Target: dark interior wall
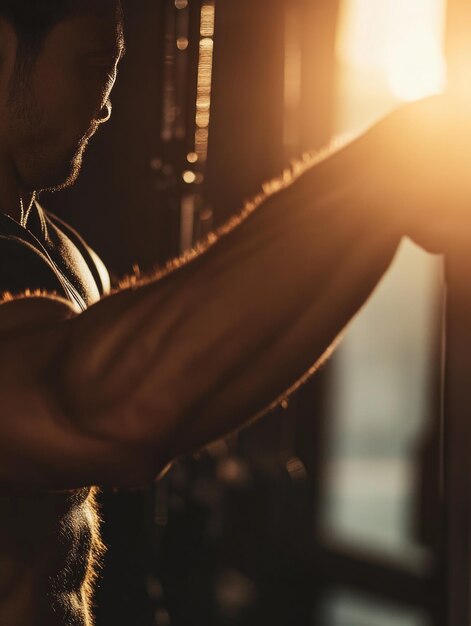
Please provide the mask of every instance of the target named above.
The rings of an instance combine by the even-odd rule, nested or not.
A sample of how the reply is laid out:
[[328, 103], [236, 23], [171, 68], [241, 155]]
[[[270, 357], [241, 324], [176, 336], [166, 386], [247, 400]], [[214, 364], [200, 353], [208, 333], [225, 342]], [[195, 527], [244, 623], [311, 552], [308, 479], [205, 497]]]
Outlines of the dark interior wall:
[[216, 222], [220, 223], [241, 207], [242, 201], [259, 191], [262, 183], [280, 173], [284, 164], [283, 146], [284, 34], [284, 0], [267, 0], [260, 2], [242, 2], [238, 0], [224, 0], [217, 5], [216, 19], [214, 72], [213, 77], [212, 111], [206, 196], [213, 208]]
[[[311, 0], [266, 0], [258, 2], [242, 2], [238, 0], [225, 0], [217, 4], [211, 122], [206, 199], [213, 209], [216, 223], [220, 223], [240, 208], [242, 202], [259, 191], [262, 183], [280, 174], [293, 158], [300, 157], [303, 152], [324, 147], [331, 137], [333, 125], [336, 71], [334, 51], [339, 4], [338, 0], [327, 2]], [[300, 71], [301, 85], [297, 124], [299, 136], [298, 145], [289, 149], [284, 145], [285, 33], [287, 11], [297, 15], [299, 51], [302, 59]]]
[[298, 0], [301, 17], [301, 25], [300, 34], [302, 50], [302, 90], [300, 114], [301, 150], [316, 150], [325, 146], [331, 139], [334, 127], [336, 96], [337, 71], [335, 53], [336, 36], [341, 0], [320, 1], [304, 0]]

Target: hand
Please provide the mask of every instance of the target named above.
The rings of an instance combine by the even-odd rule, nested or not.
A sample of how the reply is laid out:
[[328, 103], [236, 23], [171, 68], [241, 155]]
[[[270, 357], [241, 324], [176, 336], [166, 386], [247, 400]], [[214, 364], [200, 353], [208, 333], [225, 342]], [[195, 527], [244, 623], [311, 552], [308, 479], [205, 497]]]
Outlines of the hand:
[[471, 249], [471, 102], [450, 93], [403, 106], [385, 118], [367, 133], [372, 141], [373, 184], [377, 200], [392, 212], [392, 217], [399, 229], [429, 251], [442, 252]]

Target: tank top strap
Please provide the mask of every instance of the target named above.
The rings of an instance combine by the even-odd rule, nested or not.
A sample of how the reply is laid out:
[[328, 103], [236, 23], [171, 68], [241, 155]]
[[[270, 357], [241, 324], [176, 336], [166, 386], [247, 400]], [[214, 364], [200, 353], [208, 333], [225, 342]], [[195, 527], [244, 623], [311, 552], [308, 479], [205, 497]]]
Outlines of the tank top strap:
[[109, 285], [105, 283], [105, 278], [99, 268], [98, 263], [99, 260], [80, 235], [68, 224], [52, 213], [43, 209], [38, 204], [38, 209], [42, 212], [46, 219], [62, 231], [72, 242], [77, 248], [82, 255], [96, 283], [101, 296], [107, 295], [109, 291]]
[[79, 310], [84, 311], [88, 307], [82, 297], [53, 260], [45, 247], [33, 234], [7, 215], [0, 212], [0, 234], [1, 238], [10, 240], [36, 254], [38, 261], [47, 266], [55, 276], [63, 292], [63, 296], [77, 306]]

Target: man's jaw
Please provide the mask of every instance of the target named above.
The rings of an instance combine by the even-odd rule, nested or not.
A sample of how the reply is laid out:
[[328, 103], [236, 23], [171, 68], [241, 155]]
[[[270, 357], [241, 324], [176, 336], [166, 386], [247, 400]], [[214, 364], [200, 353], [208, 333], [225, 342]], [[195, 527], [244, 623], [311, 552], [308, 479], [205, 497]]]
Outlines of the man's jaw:
[[69, 188], [75, 184], [79, 176], [83, 161], [84, 154], [91, 139], [98, 129], [100, 123], [93, 122], [88, 130], [78, 141], [74, 150], [70, 155], [68, 159], [64, 159], [64, 163], [68, 164], [63, 168], [64, 172], [61, 176], [57, 176], [57, 180], [61, 180], [61, 182], [47, 185], [42, 191], [57, 192]]

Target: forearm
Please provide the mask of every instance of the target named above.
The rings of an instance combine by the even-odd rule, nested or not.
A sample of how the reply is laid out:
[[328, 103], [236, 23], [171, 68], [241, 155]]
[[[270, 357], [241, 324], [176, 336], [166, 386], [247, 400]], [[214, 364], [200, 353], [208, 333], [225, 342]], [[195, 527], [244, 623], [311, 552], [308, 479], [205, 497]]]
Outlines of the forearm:
[[369, 172], [363, 168], [361, 140], [335, 156], [309, 170], [289, 187], [265, 200], [243, 223], [221, 238], [207, 252], [158, 281], [110, 297], [73, 321], [62, 367], [66, 408], [91, 433], [100, 437], [120, 437], [124, 440], [159, 444], [173, 456], [231, 430], [253, 416], [293, 384], [318, 360], [367, 298], [392, 259], [399, 237], [389, 218], [380, 219], [369, 184]]

